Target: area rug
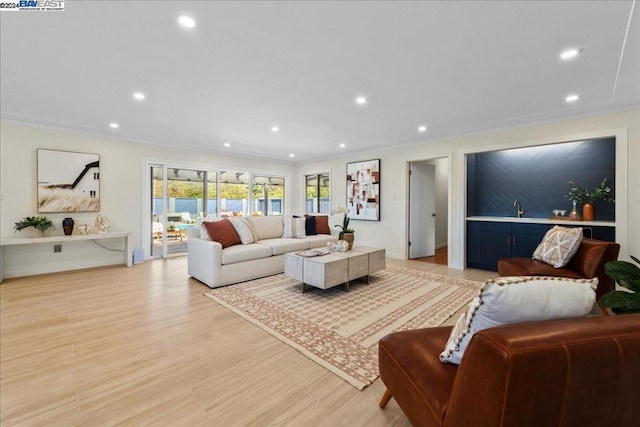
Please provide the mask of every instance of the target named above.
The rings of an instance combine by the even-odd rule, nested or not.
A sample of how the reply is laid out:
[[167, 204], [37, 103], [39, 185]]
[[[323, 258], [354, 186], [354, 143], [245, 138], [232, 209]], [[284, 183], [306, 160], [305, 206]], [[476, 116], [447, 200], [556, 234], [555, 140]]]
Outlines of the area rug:
[[439, 326], [479, 292], [480, 283], [398, 267], [390, 267], [369, 277], [369, 284], [359, 281], [351, 282], [350, 291], [345, 293], [343, 285], [326, 290], [312, 288], [303, 295], [301, 283], [281, 274], [205, 291], [205, 295], [233, 311], [297, 350], [361, 390], [373, 382], [378, 376], [377, 344], [380, 338], [393, 331]]

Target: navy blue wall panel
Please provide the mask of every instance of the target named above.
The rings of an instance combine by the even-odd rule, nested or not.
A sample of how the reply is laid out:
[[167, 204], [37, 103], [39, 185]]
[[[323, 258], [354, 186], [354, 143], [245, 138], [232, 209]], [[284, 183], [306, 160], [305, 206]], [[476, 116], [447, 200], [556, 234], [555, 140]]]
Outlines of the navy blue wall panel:
[[[472, 154], [467, 155], [467, 178], [468, 216], [515, 216], [514, 200], [520, 200], [525, 212], [524, 216], [531, 218], [548, 218], [555, 209], [571, 210], [572, 203], [565, 197], [569, 190], [569, 181], [574, 181], [582, 188], [586, 187], [592, 190], [606, 177], [615, 197], [615, 138], [596, 139]], [[595, 207], [596, 220], [611, 221], [615, 220], [614, 203], [598, 202]], [[581, 213], [580, 203], [578, 207]]]

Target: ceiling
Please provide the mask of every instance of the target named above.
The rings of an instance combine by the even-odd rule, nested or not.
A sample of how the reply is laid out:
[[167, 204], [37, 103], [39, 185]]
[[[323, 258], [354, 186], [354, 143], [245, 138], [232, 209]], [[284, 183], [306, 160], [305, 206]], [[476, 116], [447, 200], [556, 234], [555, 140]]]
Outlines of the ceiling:
[[[640, 5], [632, 1], [476, 2], [309, 2], [66, 1], [63, 12], [1, 12], [0, 116], [4, 122], [27, 124], [159, 145], [289, 161], [310, 161], [358, 151], [411, 145], [482, 132], [640, 107]], [[177, 24], [179, 14], [188, 14], [198, 22], [192, 31]], [[582, 52], [572, 61], [559, 60], [560, 51], [574, 47]], [[141, 103], [131, 97], [136, 90], [147, 94]], [[578, 94], [580, 99], [572, 104], [564, 101], [568, 94]], [[366, 96], [368, 103], [362, 106], [355, 103], [356, 96]], [[429, 127], [425, 133], [418, 132], [420, 124]], [[118, 129], [109, 128], [112, 121], [120, 124]], [[279, 132], [270, 131], [277, 124]]]

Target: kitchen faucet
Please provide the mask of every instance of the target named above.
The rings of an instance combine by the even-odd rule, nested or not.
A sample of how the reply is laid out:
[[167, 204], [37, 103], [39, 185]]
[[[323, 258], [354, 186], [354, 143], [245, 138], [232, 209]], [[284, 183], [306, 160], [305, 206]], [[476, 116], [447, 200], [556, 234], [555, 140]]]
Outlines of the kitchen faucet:
[[522, 208], [521, 202], [517, 200], [516, 200], [513, 205], [516, 209], [516, 212], [517, 218], [521, 218], [524, 213], [524, 211]]

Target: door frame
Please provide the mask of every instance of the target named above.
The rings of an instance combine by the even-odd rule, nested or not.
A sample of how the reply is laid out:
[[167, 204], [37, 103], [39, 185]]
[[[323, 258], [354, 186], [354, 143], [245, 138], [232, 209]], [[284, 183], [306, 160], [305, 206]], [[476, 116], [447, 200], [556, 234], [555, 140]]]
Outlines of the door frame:
[[152, 182], [151, 167], [161, 167], [163, 170], [163, 211], [166, 211], [167, 195], [167, 168], [176, 168], [194, 170], [208, 170], [207, 165], [186, 163], [177, 161], [171, 161], [166, 159], [148, 158], [142, 160], [142, 201], [141, 206], [142, 210], [141, 219], [141, 231], [142, 246], [145, 260], [160, 258], [166, 258], [174, 256], [181, 256], [187, 253], [168, 254], [168, 250], [166, 234], [167, 230], [167, 224], [166, 213], [163, 217], [162, 225], [163, 223], [162, 254], [154, 256], [150, 251], [149, 244], [152, 238], [152, 222], [149, 216], [152, 211], [151, 199], [153, 198], [151, 191]]
[[[405, 259], [409, 260], [410, 251], [408, 243], [410, 240], [411, 216], [410, 207], [411, 200], [410, 187], [410, 175], [409, 173], [411, 164], [416, 163], [427, 162], [436, 160], [445, 159], [448, 166], [447, 181], [447, 213], [446, 217], [447, 221], [447, 243], [448, 263], [451, 264], [452, 260], [452, 247], [451, 243], [452, 235], [452, 181], [453, 176], [452, 157], [451, 155], [443, 155], [426, 158], [409, 160], [406, 163], [406, 171], [405, 175], [406, 179], [406, 201], [405, 210], [406, 214], [405, 241]], [[437, 165], [436, 167], [436, 177], [437, 175]]]

